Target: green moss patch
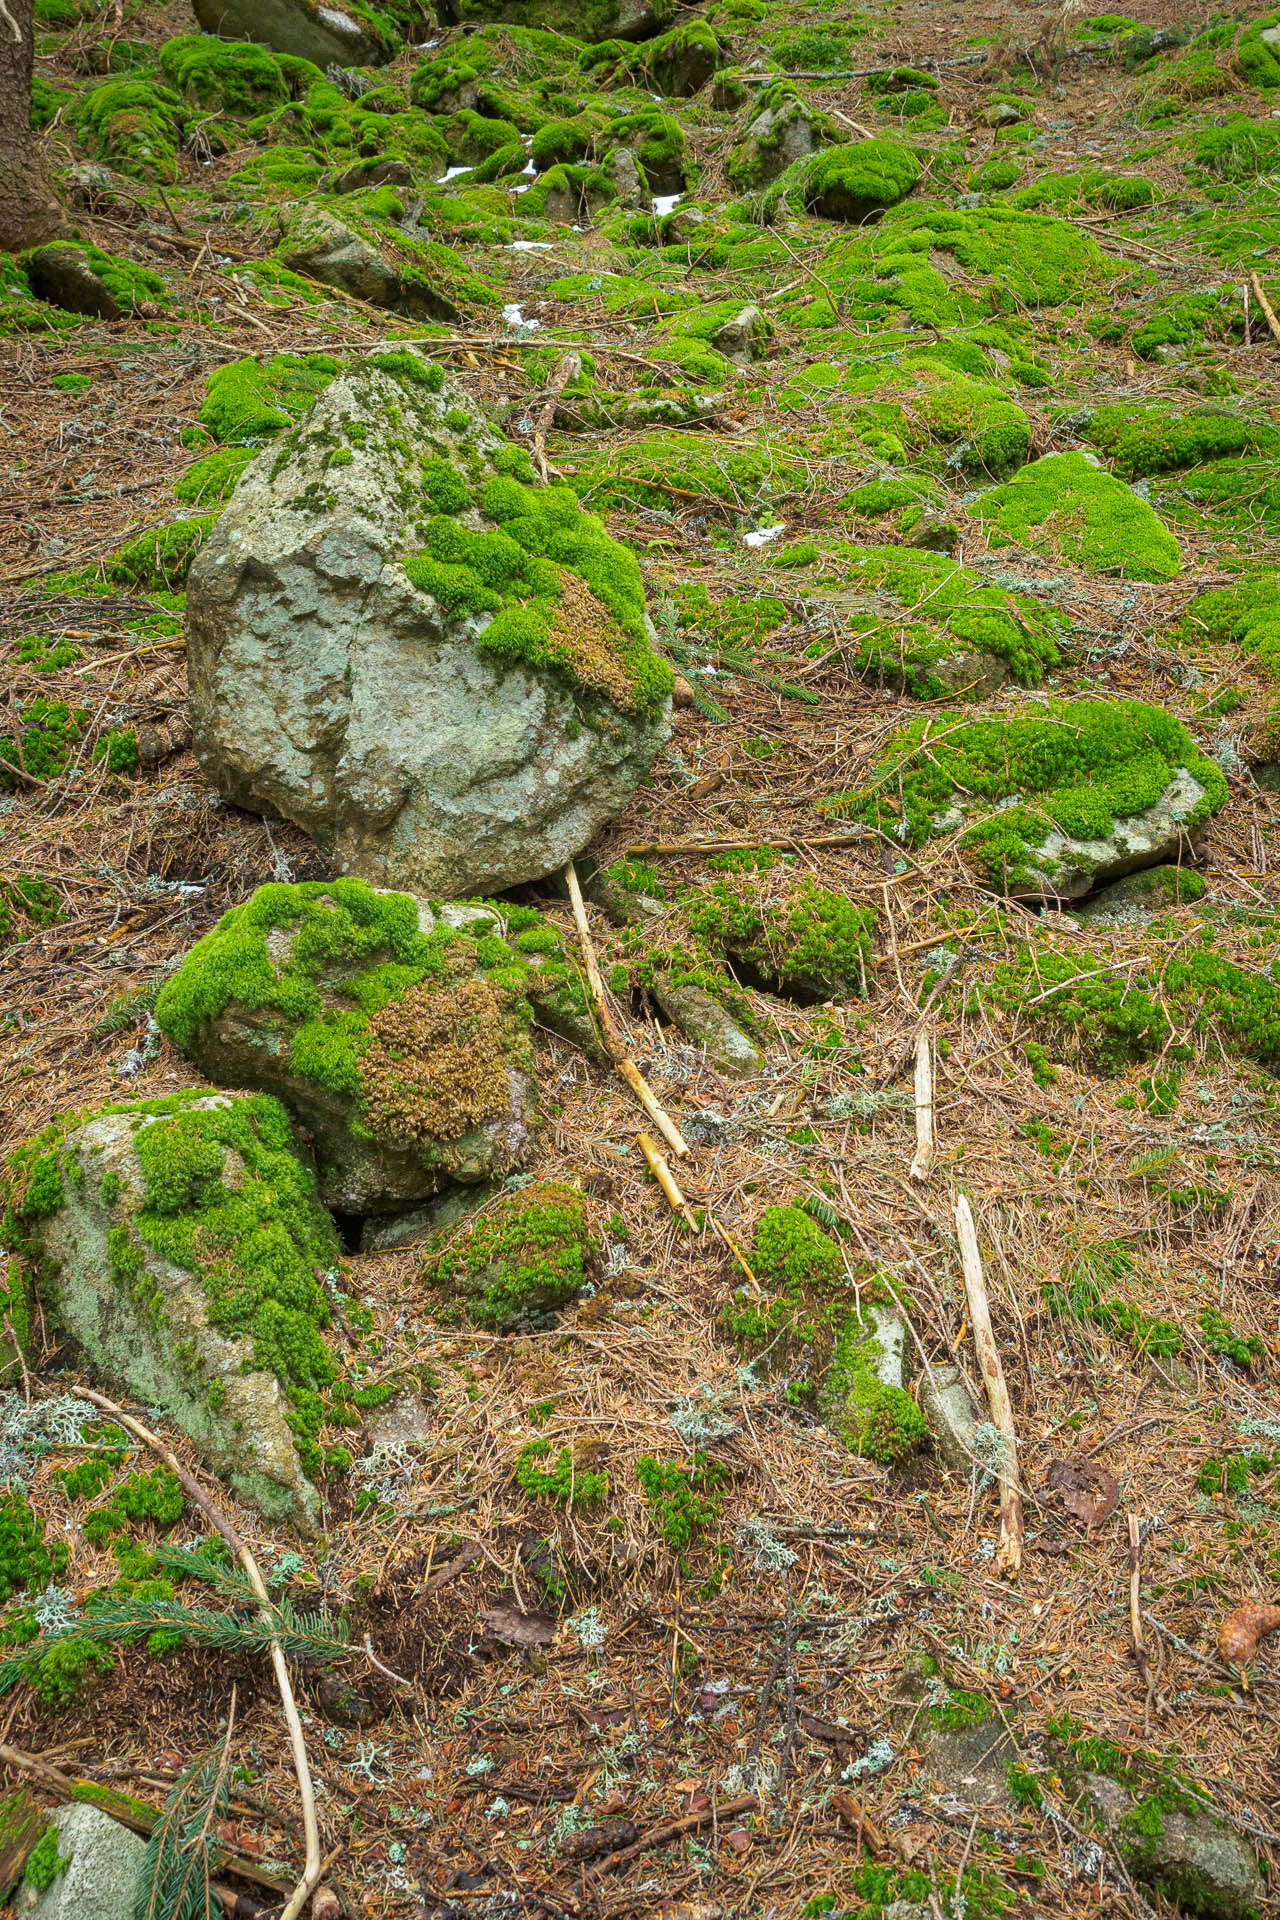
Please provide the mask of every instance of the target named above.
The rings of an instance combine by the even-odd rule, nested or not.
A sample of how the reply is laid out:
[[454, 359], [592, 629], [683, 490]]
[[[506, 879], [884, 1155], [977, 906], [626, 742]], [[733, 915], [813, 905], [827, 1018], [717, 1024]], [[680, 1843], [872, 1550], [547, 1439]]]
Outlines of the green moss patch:
[[927, 1429], [922, 1413], [908, 1394], [881, 1381], [876, 1369], [880, 1354], [873, 1317], [857, 1312], [838, 1244], [800, 1207], [770, 1207], [760, 1218], [750, 1258], [764, 1298], [741, 1289], [722, 1308], [721, 1327], [740, 1349], [788, 1380], [784, 1397], [793, 1404], [815, 1407], [853, 1451], [884, 1462], [895, 1460], [922, 1440]]
[[913, 721], [892, 738], [868, 786], [827, 803], [828, 810], [861, 817], [911, 846], [963, 827], [961, 842], [987, 881], [1015, 890], [1031, 881], [1033, 859], [1039, 873], [1053, 868], [1042, 847], [1054, 831], [1080, 842], [1106, 840], [1125, 819], [1146, 811], [1162, 797], [1181, 768], [1199, 784], [1203, 795], [1185, 815], [1184, 830], [1188, 833], [1225, 803], [1228, 788], [1219, 767], [1196, 748], [1182, 722], [1163, 710], [1137, 701], [1052, 701], [1044, 707], [987, 720], [940, 722], [936, 715]]
[[1063, 556], [1091, 573], [1113, 572], [1138, 580], [1170, 580], [1180, 571], [1182, 555], [1178, 543], [1148, 503], [1079, 452], [1048, 455], [982, 497], [974, 509], [990, 528], [989, 537], [995, 545], [1016, 543]]
[[554, 1313], [577, 1298], [587, 1280], [592, 1249], [584, 1197], [576, 1187], [547, 1180], [502, 1197], [488, 1207], [443, 1250], [426, 1256], [423, 1273], [435, 1288], [451, 1290], [466, 1302], [471, 1319], [479, 1326], [502, 1332], [554, 1324]]
[[1185, 629], [1188, 637], [1237, 644], [1243, 653], [1256, 659], [1259, 666], [1272, 677], [1280, 677], [1280, 573], [1268, 570], [1254, 574], [1236, 586], [1208, 590], [1194, 598], [1186, 614]]
[[1114, 472], [1123, 480], [1133, 480], [1256, 452], [1276, 455], [1280, 450], [1280, 430], [1268, 422], [1256, 421], [1222, 408], [1202, 407], [1179, 413], [1168, 408], [1109, 405], [1096, 409], [1086, 430], [1086, 438], [1110, 458]]
[[901, 142], [882, 137], [829, 148], [783, 176], [766, 197], [767, 210], [793, 193], [806, 210], [829, 220], [860, 224], [904, 200], [918, 183], [921, 172], [920, 161], [912, 150]]
[[178, 145], [182, 124], [181, 102], [174, 91], [144, 78], [108, 78], [68, 104], [65, 117], [92, 154], [125, 175], [143, 182], [175, 183], [178, 176]]
[[302, 417], [340, 369], [340, 362], [331, 355], [279, 353], [261, 360], [249, 356], [218, 369], [209, 380], [198, 417], [202, 426], [224, 446], [259, 447]]

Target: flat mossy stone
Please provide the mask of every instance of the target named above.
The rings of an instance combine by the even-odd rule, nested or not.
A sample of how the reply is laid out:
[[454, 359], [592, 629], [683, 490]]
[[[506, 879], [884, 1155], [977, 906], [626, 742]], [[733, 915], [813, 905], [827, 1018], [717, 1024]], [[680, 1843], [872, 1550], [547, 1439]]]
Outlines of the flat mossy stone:
[[254, 41], [282, 54], [310, 61], [323, 71], [331, 65], [376, 66], [390, 61], [412, 16], [394, 0], [383, 0], [378, 10], [361, 3], [328, 4], [323, 0], [195, 0], [194, 12], [203, 31], [228, 41]]
[[1198, 750], [1181, 721], [1163, 709], [1132, 700], [1056, 700], [989, 718], [940, 725], [937, 715], [911, 722], [888, 740], [879, 768], [866, 785], [825, 803], [825, 810], [861, 818], [912, 847], [938, 834], [955, 835], [986, 883], [1018, 896], [1075, 900], [1107, 881], [1174, 858], [1227, 799], [1227, 782], [1216, 763]]
[[1143, 869], [1098, 889], [1085, 900], [1074, 904], [1073, 913], [1084, 919], [1145, 916], [1202, 899], [1206, 891], [1206, 884], [1202, 876], [1192, 869], [1176, 866], [1160, 865]]
[[532, 909], [461, 902], [430, 904], [409, 894], [380, 892], [360, 879], [264, 886], [197, 943], [156, 999], [158, 1025], [217, 1083], [264, 1089], [279, 1098], [307, 1132], [325, 1202], [347, 1214], [384, 1213], [424, 1199], [450, 1183], [475, 1184], [505, 1177], [528, 1163], [539, 1125], [534, 1060], [528, 1036], [535, 1001], [559, 998], [586, 1011], [586, 993], [554, 927]]
[[713, 996], [694, 983], [679, 984], [659, 974], [655, 979], [651, 991], [660, 1008], [693, 1045], [702, 1049], [709, 1065], [728, 1079], [756, 1078], [763, 1070], [764, 1058], [750, 1039]]
[[1248, 1920], [1266, 1907], [1266, 1891], [1255, 1853], [1242, 1838], [1186, 1794], [1172, 1795], [1160, 1791], [1141, 1797], [1111, 1775], [1087, 1770], [1078, 1775], [1079, 1789], [1097, 1817], [1103, 1821], [1129, 1870], [1140, 1884], [1156, 1890], [1182, 1912], [1201, 1920]]
[[11, 1157], [6, 1175], [10, 1203], [47, 1312], [72, 1342], [92, 1378], [144, 1405], [160, 1407], [234, 1490], [270, 1517], [314, 1525], [320, 1508], [311, 1477], [322, 1464], [318, 1440], [324, 1393], [339, 1376], [323, 1335], [330, 1314], [318, 1274], [339, 1264], [339, 1243], [281, 1105], [265, 1096], [192, 1093], [126, 1104], [54, 1125]]
[[828, 149], [808, 162], [801, 177], [800, 193], [805, 209], [821, 218], [858, 225], [904, 200], [920, 180], [921, 164], [910, 148], [895, 140], [875, 138]]
[[972, 511], [987, 524], [992, 545], [1017, 543], [1071, 560], [1088, 573], [1115, 573], [1130, 579], [1152, 581], [1173, 579], [1181, 569], [1182, 557], [1178, 542], [1148, 503], [1080, 452], [1047, 455], [978, 499]]

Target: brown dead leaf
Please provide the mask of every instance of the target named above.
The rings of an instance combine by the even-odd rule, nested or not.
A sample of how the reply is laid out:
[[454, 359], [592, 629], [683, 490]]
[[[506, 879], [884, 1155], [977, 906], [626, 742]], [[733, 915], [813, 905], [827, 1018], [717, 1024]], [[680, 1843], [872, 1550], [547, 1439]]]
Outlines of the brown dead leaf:
[[1056, 1459], [1050, 1463], [1046, 1477], [1046, 1485], [1059, 1495], [1065, 1508], [1091, 1530], [1101, 1525], [1115, 1508], [1119, 1495], [1119, 1480], [1095, 1462], [1082, 1456], [1069, 1461]]
[[555, 1621], [539, 1614], [528, 1614], [511, 1604], [499, 1604], [480, 1615], [480, 1621], [489, 1642], [513, 1648], [532, 1650], [547, 1647], [553, 1642], [555, 1634]]

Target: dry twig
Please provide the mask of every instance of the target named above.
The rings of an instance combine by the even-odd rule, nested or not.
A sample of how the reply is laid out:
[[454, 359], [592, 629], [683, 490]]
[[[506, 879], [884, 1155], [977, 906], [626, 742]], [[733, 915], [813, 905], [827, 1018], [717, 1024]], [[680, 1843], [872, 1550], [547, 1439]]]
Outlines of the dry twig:
[[955, 1215], [966, 1289], [967, 1302], [977, 1356], [987, 1392], [993, 1424], [1004, 1437], [1004, 1451], [999, 1474], [1001, 1532], [995, 1567], [1015, 1579], [1020, 1576], [1024, 1527], [1021, 1495], [1018, 1483], [1017, 1442], [1010, 1399], [994, 1335], [980, 1251], [968, 1198], [962, 1194], [956, 1201]]

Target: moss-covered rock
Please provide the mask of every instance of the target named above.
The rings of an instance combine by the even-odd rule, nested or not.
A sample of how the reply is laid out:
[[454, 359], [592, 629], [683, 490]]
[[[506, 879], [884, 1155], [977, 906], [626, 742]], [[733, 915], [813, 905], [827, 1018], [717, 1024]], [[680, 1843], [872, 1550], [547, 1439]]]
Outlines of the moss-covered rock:
[[1166, 711], [1130, 699], [1053, 701], [1040, 708], [940, 727], [936, 717], [914, 721], [891, 738], [878, 771], [866, 786], [827, 804], [830, 809], [866, 819], [909, 845], [920, 845], [936, 833], [955, 834], [987, 883], [1016, 894], [1077, 898], [1104, 881], [1172, 859], [1227, 798], [1226, 782], [1218, 766], [1196, 748], [1182, 723]]
[[234, 1097], [193, 1092], [115, 1107], [53, 1125], [11, 1159], [6, 1177], [11, 1218], [32, 1261], [46, 1310], [75, 1345], [93, 1377], [147, 1405], [159, 1405], [237, 1492], [272, 1517], [314, 1522], [319, 1506], [310, 1478], [322, 1464], [317, 1434], [338, 1369], [322, 1334], [330, 1316], [318, 1273], [338, 1264], [339, 1245], [281, 1106], [268, 1096]]
[[108, 78], [77, 98], [66, 108], [66, 116], [91, 154], [131, 178], [145, 182], [173, 183], [178, 177], [177, 151], [182, 123], [181, 103], [176, 93], [145, 78]]
[[1270, 422], [1255, 420], [1222, 406], [1200, 406], [1184, 412], [1162, 407], [1109, 405], [1094, 410], [1085, 433], [1091, 444], [1107, 455], [1117, 476], [1128, 481], [1195, 467], [1204, 463], [1260, 452], [1274, 457], [1280, 450], [1280, 429]]
[[726, 1302], [721, 1315], [722, 1328], [740, 1349], [785, 1379], [784, 1397], [793, 1404], [813, 1406], [854, 1452], [889, 1464], [912, 1449], [928, 1432], [924, 1418], [910, 1394], [885, 1379], [880, 1309], [872, 1303], [858, 1311], [837, 1243], [800, 1208], [774, 1206], [760, 1217], [751, 1254], [751, 1265], [764, 1294], [739, 1290]]
[[246, 469], [188, 583], [188, 646], [196, 752], [221, 791], [241, 805], [276, 807], [338, 852], [346, 868], [377, 882], [451, 896], [506, 887], [555, 869], [623, 805], [667, 734], [671, 670], [651, 646], [639, 565], [562, 486], [536, 489], [526, 453], [498, 438], [466, 395], [416, 352], [377, 353], [327, 387], [306, 419]]
[[593, 1247], [584, 1196], [578, 1188], [561, 1182], [544, 1181], [501, 1196], [451, 1238], [442, 1249], [427, 1254], [423, 1272], [433, 1287], [450, 1291], [463, 1301], [474, 1324], [502, 1333], [552, 1325], [556, 1311], [575, 1300], [589, 1277]]
[[[284, 268], [378, 307], [419, 318], [456, 321], [467, 306], [494, 304], [496, 296], [489, 284], [473, 273], [459, 254], [448, 245], [393, 232], [390, 220], [360, 219], [360, 209], [346, 201], [341, 219], [323, 204], [305, 203], [290, 211], [276, 257]], [[396, 208], [403, 212], [402, 204], [392, 196]]]
[[835, 122], [802, 99], [789, 84], [779, 83], [764, 95], [743, 139], [732, 149], [727, 162], [728, 181], [741, 193], [765, 187], [792, 167], [811, 159], [821, 148], [838, 144], [843, 137]]
[[148, 314], [169, 302], [168, 290], [160, 275], [119, 256], [107, 254], [95, 246], [58, 242], [36, 248], [21, 258], [31, 292], [38, 298], [74, 313], [111, 321], [139, 313]]
[[900, 142], [881, 137], [828, 149], [806, 163], [797, 181], [798, 195], [806, 210], [821, 218], [859, 225], [904, 200], [920, 180], [921, 164], [912, 150]]
[[314, 63], [321, 71], [331, 65], [375, 66], [388, 63], [420, 18], [404, 0], [382, 0], [377, 8], [361, 0], [344, 0], [341, 6], [323, 4], [321, 0], [196, 0], [195, 15], [202, 30], [226, 41], [253, 41], [272, 49], [278, 54]]
[[974, 510], [990, 527], [989, 537], [994, 545], [1015, 543], [1066, 557], [1091, 573], [1113, 572], [1137, 580], [1171, 580], [1180, 570], [1182, 559], [1180, 545], [1148, 503], [1080, 452], [1048, 455], [981, 497]]
[[553, 927], [530, 909], [453, 902], [436, 910], [410, 895], [380, 893], [359, 879], [262, 887], [196, 945], [156, 1000], [156, 1022], [212, 1078], [224, 1085], [261, 1088], [279, 1097], [305, 1130], [318, 1166], [320, 1193], [328, 1204], [351, 1214], [386, 1211], [429, 1196], [447, 1182], [479, 1183], [524, 1166], [537, 1142], [536, 1084], [528, 1032], [534, 999], [546, 1024], [578, 1023], [591, 1038], [586, 998]]

